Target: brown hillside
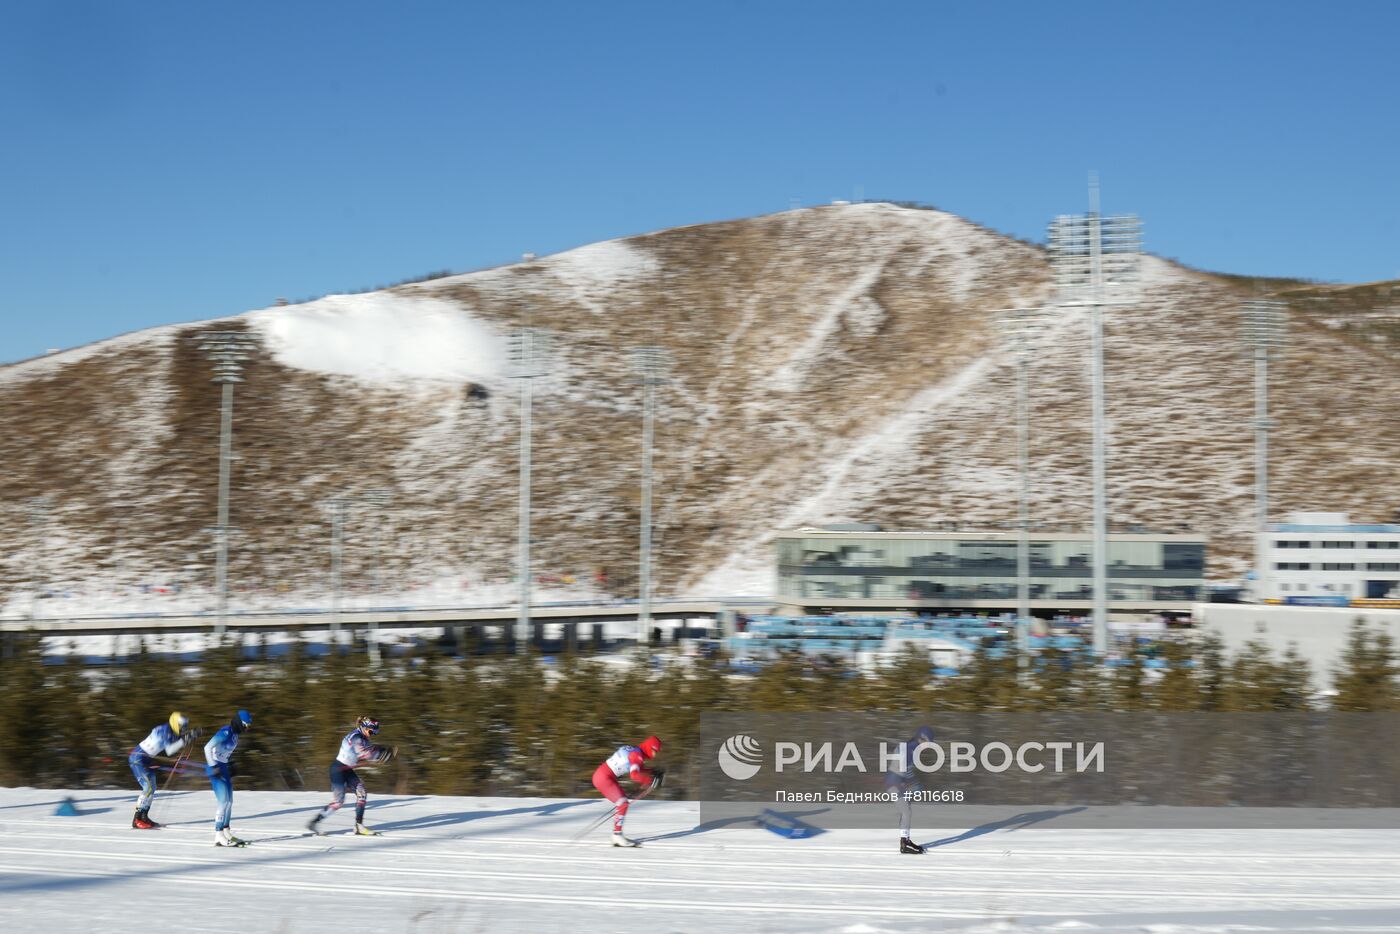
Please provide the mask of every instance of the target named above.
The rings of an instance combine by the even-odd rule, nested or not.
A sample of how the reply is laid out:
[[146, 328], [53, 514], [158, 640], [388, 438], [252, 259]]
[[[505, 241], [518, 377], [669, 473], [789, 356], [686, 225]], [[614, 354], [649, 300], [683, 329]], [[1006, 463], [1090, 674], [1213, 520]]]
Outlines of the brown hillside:
[[[36, 579], [95, 596], [158, 581], [208, 588], [212, 562], [219, 390], [192, 338], [202, 329], [244, 327], [263, 341], [236, 392], [232, 522], [238, 529], [230, 570], [244, 604], [320, 601], [329, 582], [329, 498], [380, 487], [393, 493], [387, 509], [349, 512], [345, 568], [352, 587], [390, 592], [447, 581], [474, 589], [510, 581], [514, 546], [517, 425], [513, 385], [496, 371], [473, 378], [368, 378], [298, 365], [277, 314], [351, 315], [361, 302], [410, 317], [429, 305], [502, 337], [526, 321], [560, 335], [556, 372], [535, 389], [535, 567], [585, 580], [605, 568], [613, 592], [634, 590], [641, 402], [627, 360], [632, 347], [661, 344], [674, 356], [673, 384], [663, 389], [657, 435], [658, 559], [662, 591], [735, 592], [761, 580], [769, 559], [764, 537], [775, 528], [852, 517], [902, 527], [1011, 521], [1015, 514], [1012, 375], [995, 331], [996, 310], [1050, 299], [1049, 271], [1042, 251], [940, 212], [866, 203], [656, 232], [523, 264], [185, 328], [162, 328], [0, 370], [0, 518], [7, 542], [0, 583], [12, 595]], [[1271, 293], [1293, 306], [1290, 348], [1274, 368], [1276, 509], [1329, 508], [1378, 521], [1400, 506], [1391, 478], [1400, 452], [1395, 284], [1324, 286], [1207, 275], [1149, 258], [1139, 299], [1107, 311], [1111, 503], [1116, 522], [1201, 528], [1213, 537], [1215, 575], [1242, 571], [1252, 507], [1251, 371], [1239, 342], [1238, 302]], [[1087, 334], [1082, 310], [1062, 309], [1033, 366], [1035, 509], [1042, 520], [1082, 525], [1089, 519]]]

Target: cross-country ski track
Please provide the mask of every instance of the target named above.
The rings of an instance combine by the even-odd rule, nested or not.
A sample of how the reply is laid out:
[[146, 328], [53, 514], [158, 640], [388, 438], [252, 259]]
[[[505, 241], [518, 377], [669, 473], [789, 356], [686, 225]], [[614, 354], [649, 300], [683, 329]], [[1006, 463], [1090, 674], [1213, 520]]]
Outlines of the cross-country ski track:
[[[606, 810], [599, 800], [372, 796], [366, 822], [385, 832], [381, 837], [352, 837], [350, 807], [328, 819], [328, 836], [303, 836], [305, 822], [326, 799], [322, 793], [236, 792], [233, 830], [252, 845], [230, 850], [212, 846], [213, 796], [202, 788], [159, 796], [151, 816], [169, 826], [156, 832], [129, 829], [134, 795], [112, 790], [72, 792], [0, 788], [0, 930], [8, 932], [145, 932], [166, 924], [193, 924], [203, 932], [436, 931], [823, 931], [865, 934], [882, 931], [1389, 931], [1400, 927], [1400, 830], [1056, 830], [1050, 820], [1033, 829], [916, 828], [915, 840], [935, 844], [924, 857], [899, 855], [893, 830], [834, 830], [806, 839], [788, 840], [754, 825], [702, 826], [694, 803], [644, 801], [633, 806], [626, 829], [645, 844], [634, 851], [609, 847], [606, 826], [577, 843], [574, 836]], [[79, 813], [57, 817], [56, 808], [71, 795]]]

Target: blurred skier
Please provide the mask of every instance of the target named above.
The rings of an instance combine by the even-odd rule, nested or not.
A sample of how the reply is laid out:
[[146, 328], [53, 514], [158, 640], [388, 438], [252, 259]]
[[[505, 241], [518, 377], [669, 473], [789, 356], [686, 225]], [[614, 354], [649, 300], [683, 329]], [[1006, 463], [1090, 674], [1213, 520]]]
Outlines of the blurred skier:
[[330, 778], [333, 794], [333, 800], [313, 817], [308, 825], [308, 829], [320, 836], [323, 832], [318, 826], [322, 820], [342, 807], [347, 789], [353, 789], [356, 799], [355, 835], [376, 836], [381, 834], [366, 827], [363, 822], [367, 799], [366, 787], [354, 768], [365, 762], [382, 763], [390, 761], [396, 756], [397, 749], [373, 744], [369, 738], [379, 732], [380, 722], [373, 717], [361, 716], [356, 720], [356, 728], [343, 738], [336, 760], [330, 765]]
[[660, 787], [664, 776], [663, 769], [646, 769], [646, 762], [660, 753], [662, 744], [656, 736], [650, 736], [637, 746], [623, 745], [597, 767], [592, 777], [593, 786], [615, 805], [612, 833], [613, 846], [628, 847], [639, 846], [638, 842], [625, 836], [623, 832], [623, 824], [630, 802], [617, 780], [627, 778], [646, 787], [644, 794]]
[[251, 715], [245, 710], [239, 710], [231, 719], [229, 723], [218, 730], [204, 748], [206, 760], [206, 774], [209, 778], [218, 803], [215, 821], [215, 846], [244, 846], [247, 842], [233, 836], [229, 827], [231, 816], [233, 787], [230, 759], [239, 742], [239, 736], [251, 726]]
[[157, 757], [168, 758], [176, 756], [185, 746], [188, 741], [198, 738], [200, 730], [189, 728], [187, 718], [177, 711], [171, 713], [167, 721], [156, 726], [129, 754], [129, 765], [141, 788], [132, 822], [132, 829], [157, 829], [163, 826], [150, 819], [148, 812], [158, 785], [153, 764]]
[[920, 745], [933, 743], [934, 733], [929, 726], [921, 726], [911, 739], [900, 744], [898, 748], [899, 758], [895, 767], [885, 773], [885, 790], [898, 796], [896, 803], [900, 813], [901, 836], [899, 850], [901, 854], [919, 855], [925, 852], [924, 848], [911, 840], [912, 810], [911, 795], [921, 788], [915, 768], [915, 754]]

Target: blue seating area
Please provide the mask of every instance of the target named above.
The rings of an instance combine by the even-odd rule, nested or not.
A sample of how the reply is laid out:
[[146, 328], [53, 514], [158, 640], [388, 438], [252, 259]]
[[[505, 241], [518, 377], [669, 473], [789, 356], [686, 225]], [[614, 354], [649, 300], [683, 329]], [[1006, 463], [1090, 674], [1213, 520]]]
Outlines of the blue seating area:
[[1079, 636], [1068, 635], [1066, 636], [1035, 636], [1030, 638], [1030, 645], [1033, 650], [1054, 649], [1069, 651], [1081, 649], [1086, 646], [1086, 640]]
[[[831, 615], [798, 617], [757, 615], [747, 619], [740, 633], [730, 640], [728, 647], [737, 658], [769, 655], [788, 648], [812, 655], [850, 655], [881, 650], [887, 642], [897, 645], [924, 639], [935, 639], [948, 646], [969, 653], [984, 652], [993, 657], [1004, 656], [1011, 651], [1016, 629], [1014, 617], [958, 616], [892, 617]], [[1058, 634], [1031, 637], [1030, 644], [1033, 650], [1079, 651], [1088, 648], [1087, 634], [1063, 633], [1064, 628], [1079, 629], [1079, 620], [1055, 620], [1055, 628], [1063, 630]]]
[[785, 649], [795, 649], [808, 654], [838, 655], [877, 651], [889, 640], [903, 641], [925, 639], [933, 639], [970, 653], [978, 651], [985, 638], [999, 636], [1006, 637], [1013, 633], [1014, 625], [1006, 619], [968, 616], [962, 617], [923, 617], [812, 616], [794, 617], [759, 615], [748, 618], [742, 633], [729, 640], [729, 649], [737, 656], [768, 654]]
[[746, 631], [772, 639], [804, 638], [842, 640], [885, 639], [889, 620], [827, 616], [795, 617], [755, 616], [751, 617]]

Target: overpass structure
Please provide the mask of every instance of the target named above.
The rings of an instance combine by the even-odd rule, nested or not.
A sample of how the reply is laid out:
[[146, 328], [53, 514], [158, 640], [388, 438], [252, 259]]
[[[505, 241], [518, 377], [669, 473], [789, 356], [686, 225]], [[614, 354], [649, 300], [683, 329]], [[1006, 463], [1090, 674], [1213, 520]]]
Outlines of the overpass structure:
[[[510, 642], [518, 615], [518, 604], [491, 606], [457, 607], [391, 607], [337, 612], [317, 609], [232, 613], [223, 618], [228, 632], [261, 633], [297, 633], [440, 629], [458, 637], [464, 629], [488, 630], [499, 627], [501, 641]], [[215, 612], [192, 614], [133, 614], [45, 618], [0, 618], [0, 633], [33, 633], [48, 637], [107, 635], [147, 635], [212, 634], [221, 619]], [[529, 610], [534, 627], [533, 642], [541, 643], [545, 626], [562, 626], [565, 643], [577, 641], [579, 625], [637, 622], [639, 606], [634, 602], [572, 602], [535, 605]], [[653, 602], [650, 609], [653, 624], [682, 624], [688, 628], [693, 621], [702, 620], [722, 634], [732, 633], [735, 611], [769, 606], [767, 601], [698, 600]], [[592, 629], [593, 638], [600, 638], [602, 628]]]

